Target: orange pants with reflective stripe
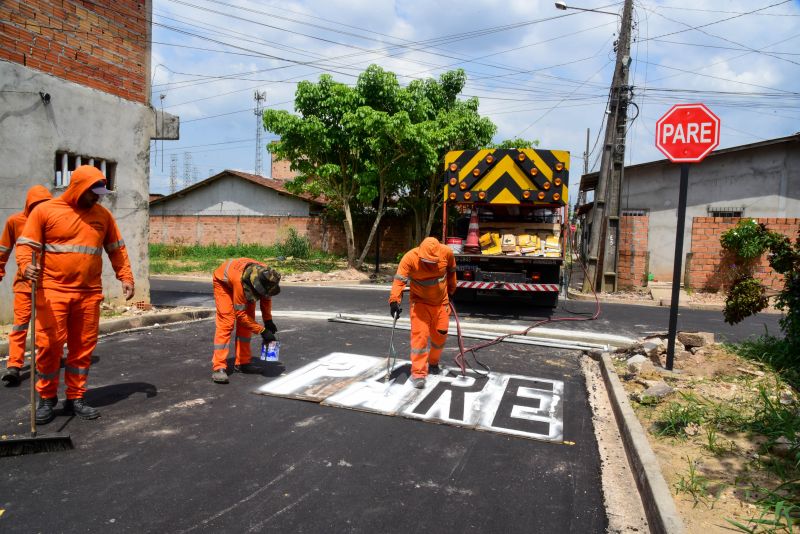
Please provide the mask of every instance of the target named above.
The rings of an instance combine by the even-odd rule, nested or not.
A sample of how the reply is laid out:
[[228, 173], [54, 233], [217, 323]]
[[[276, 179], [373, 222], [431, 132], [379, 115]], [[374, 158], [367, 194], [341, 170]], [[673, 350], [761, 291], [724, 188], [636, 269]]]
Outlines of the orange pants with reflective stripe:
[[11, 331], [8, 336], [8, 357], [7, 367], [14, 367], [21, 368], [24, 364], [24, 357], [26, 349], [26, 341], [31, 314], [31, 296], [29, 292], [14, 292], [13, 322]]
[[[235, 343], [235, 365], [243, 365], [251, 362], [251, 341], [252, 331], [248, 328], [238, 325], [235, 318], [235, 312], [233, 304], [233, 294], [230, 288], [214, 279], [213, 285], [216, 309], [215, 331], [212, 364], [213, 371], [226, 368], [231, 336], [235, 329], [236, 334]], [[255, 302], [248, 302], [245, 310], [249, 317], [255, 319]]]
[[431, 305], [420, 302], [412, 302], [410, 306], [411, 338], [411, 345], [412, 377], [425, 377], [428, 373], [428, 365], [435, 365], [439, 363], [441, 353], [446, 343], [450, 311], [449, 303], [438, 305]]
[[103, 298], [102, 293], [66, 292], [49, 289], [37, 290], [36, 299], [36, 332], [37, 354], [36, 366], [39, 377], [36, 387], [41, 397], [50, 398], [57, 396], [63, 346], [66, 341], [68, 351], [64, 374], [67, 399], [75, 399], [84, 397], [93, 352], [97, 343], [100, 314], [100, 304]]

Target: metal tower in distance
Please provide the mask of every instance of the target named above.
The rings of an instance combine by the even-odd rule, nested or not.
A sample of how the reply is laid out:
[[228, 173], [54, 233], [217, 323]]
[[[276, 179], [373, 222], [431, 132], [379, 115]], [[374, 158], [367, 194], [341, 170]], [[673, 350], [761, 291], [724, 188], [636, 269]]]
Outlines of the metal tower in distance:
[[183, 188], [189, 187], [192, 183], [192, 168], [193, 170], [192, 154], [189, 152], [184, 152], [183, 175]]
[[256, 90], [254, 93], [255, 105], [254, 113], [256, 117], [256, 144], [255, 161], [254, 174], [258, 175], [262, 175], [263, 153], [262, 141], [263, 119], [263, 107], [262, 103], [266, 101], [266, 91], [260, 91]]
[[178, 175], [178, 154], [171, 154], [170, 172], [169, 193], [172, 194], [177, 191]]

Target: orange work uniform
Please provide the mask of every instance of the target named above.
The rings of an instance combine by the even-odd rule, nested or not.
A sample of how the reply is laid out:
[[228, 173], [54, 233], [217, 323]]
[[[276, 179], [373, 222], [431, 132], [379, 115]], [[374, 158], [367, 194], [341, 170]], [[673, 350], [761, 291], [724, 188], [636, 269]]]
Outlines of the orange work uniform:
[[433, 237], [429, 237], [422, 241], [419, 247], [412, 249], [403, 256], [393, 281], [389, 302], [401, 303], [403, 288], [410, 283], [411, 360], [413, 377], [425, 377], [428, 373], [428, 365], [438, 365], [441, 353], [446, 343], [450, 312], [449, 297], [456, 289], [455, 259], [452, 250]]
[[41, 398], [52, 398], [57, 396], [61, 358], [65, 341], [68, 349], [64, 375], [67, 399], [78, 399], [84, 396], [93, 352], [97, 343], [102, 293], [102, 250], [106, 251], [118, 279], [133, 286], [134, 279], [124, 242], [112, 214], [97, 203], [85, 209], [78, 206], [79, 198], [97, 182], [107, 183], [100, 170], [90, 166], [81, 166], [72, 173], [70, 185], [61, 196], [34, 209], [28, 218], [21, 237], [17, 241], [17, 260], [19, 272], [23, 272], [31, 262], [31, 252], [37, 252], [37, 261], [42, 267], [42, 274], [36, 295], [37, 372], [40, 376], [36, 386]]
[[[265, 264], [249, 258], [239, 258], [226, 261], [213, 272], [213, 286], [216, 310], [215, 331], [212, 362], [213, 371], [227, 368], [227, 360], [232, 333], [235, 326], [235, 365], [244, 365], [250, 363], [252, 358], [250, 342], [252, 334], [261, 334], [266, 328], [255, 321], [255, 301], [249, 301], [246, 296], [242, 281], [244, 270], [249, 265], [254, 264], [266, 267]], [[272, 319], [272, 302], [270, 296], [259, 299], [263, 322]]]
[[[13, 282], [14, 304], [13, 311], [14, 315], [12, 327], [8, 337], [8, 357], [7, 368], [21, 368], [24, 364], [24, 358], [28, 328], [31, 315], [31, 295], [30, 282], [22, 276], [22, 272], [18, 271]], [[52, 199], [50, 191], [42, 185], [36, 185], [28, 190], [24, 211], [13, 214], [7, 220], [0, 241], [0, 281], [5, 277], [5, 266], [18, 237], [21, 235], [29, 214], [37, 204]]]

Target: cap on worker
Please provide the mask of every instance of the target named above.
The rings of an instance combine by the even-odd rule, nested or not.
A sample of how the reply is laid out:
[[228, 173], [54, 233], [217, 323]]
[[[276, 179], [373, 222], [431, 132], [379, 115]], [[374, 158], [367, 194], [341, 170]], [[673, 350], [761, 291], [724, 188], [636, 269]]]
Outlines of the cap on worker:
[[266, 296], [276, 296], [280, 291], [279, 283], [280, 281], [280, 273], [268, 267], [260, 266], [256, 266], [250, 273], [250, 281], [253, 288], [259, 295]]
[[104, 195], [109, 194], [112, 192], [106, 188], [106, 184], [104, 180], [101, 180], [92, 185], [90, 189], [92, 192], [98, 195]]
[[439, 259], [439, 255], [440, 243], [435, 237], [428, 237], [423, 240], [419, 247], [419, 254], [420, 260], [426, 263], [438, 263]]

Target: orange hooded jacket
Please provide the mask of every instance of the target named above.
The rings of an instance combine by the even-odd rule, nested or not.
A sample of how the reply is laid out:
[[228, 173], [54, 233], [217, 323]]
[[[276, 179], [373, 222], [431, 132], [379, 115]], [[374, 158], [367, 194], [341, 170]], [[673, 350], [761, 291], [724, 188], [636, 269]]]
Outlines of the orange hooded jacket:
[[[406, 284], [410, 282], [410, 301], [434, 305], [440, 305], [449, 303], [449, 295], [455, 292], [457, 283], [456, 276], [456, 266], [453, 252], [450, 248], [440, 243], [436, 238], [428, 237], [417, 247], [406, 253], [402, 258], [393, 281], [389, 302], [402, 302], [402, 292]], [[423, 265], [425, 259], [432, 267]]]
[[[13, 214], [7, 220], [2, 234], [0, 237], [0, 281], [5, 277], [5, 266], [10, 256], [12, 250], [18, 238], [22, 233], [23, 229], [28, 217], [33, 209], [38, 203], [52, 199], [52, 195], [48, 189], [41, 185], [35, 185], [28, 190], [24, 211]], [[22, 271], [18, 271], [15, 277], [13, 285], [13, 291], [18, 292], [30, 292], [30, 282], [22, 277]]]
[[34, 210], [29, 216], [21, 236], [18, 240], [17, 260], [19, 272], [23, 272], [31, 262], [31, 252], [36, 251], [41, 258], [38, 262], [44, 267], [40, 287], [66, 292], [102, 292], [102, 250], [106, 250], [118, 280], [132, 284], [134, 280], [124, 242], [112, 214], [98, 203], [87, 209], [78, 208], [78, 199], [97, 182], [107, 183], [100, 169], [85, 164], [72, 172], [70, 184], [61, 196]]
[[[226, 261], [214, 271], [213, 276], [217, 281], [231, 289], [234, 312], [237, 323], [246, 327], [256, 334], [263, 332], [265, 328], [249, 317], [246, 310], [249, 303], [245, 295], [242, 279], [243, 273], [246, 267], [251, 264], [266, 266], [265, 264], [249, 258], [239, 258]], [[263, 321], [272, 320], [272, 305], [271, 298], [260, 298], [259, 302]]]

